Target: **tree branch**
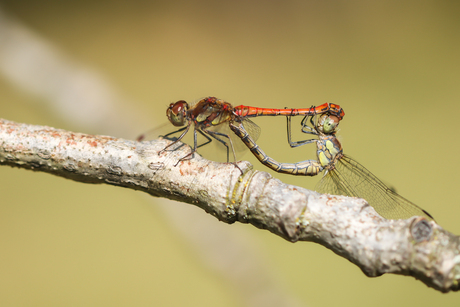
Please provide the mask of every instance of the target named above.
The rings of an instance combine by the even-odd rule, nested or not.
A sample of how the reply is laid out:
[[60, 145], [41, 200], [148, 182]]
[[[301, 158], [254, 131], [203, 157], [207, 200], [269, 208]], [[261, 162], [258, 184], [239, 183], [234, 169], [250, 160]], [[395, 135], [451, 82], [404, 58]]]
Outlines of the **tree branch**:
[[460, 279], [460, 238], [442, 229], [435, 222], [416, 217], [406, 220], [387, 220], [381, 217], [362, 199], [341, 196], [323, 195], [295, 186], [284, 184], [267, 173], [253, 170], [248, 162], [238, 162], [243, 174], [232, 163], [220, 163], [206, 160], [196, 154], [194, 159], [181, 162], [175, 167], [176, 161], [190, 152], [189, 146], [181, 146], [175, 150], [158, 154], [170, 141], [162, 139], [146, 142], [138, 142], [111, 137], [82, 134], [48, 127], [22, 124], [0, 119], [0, 164], [14, 166], [48, 173], [86, 183], [105, 183], [143, 191], [155, 196], [177, 200], [198, 206], [222, 221], [229, 223], [237, 222], [249, 223], [259, 228], [267, 230], [289, 241], [313, 241], [326, 247], [355, 264], [370, 278], [388, 273], [412, 276], [420, 280], [430, 287], [443, 292], [458, 291]]

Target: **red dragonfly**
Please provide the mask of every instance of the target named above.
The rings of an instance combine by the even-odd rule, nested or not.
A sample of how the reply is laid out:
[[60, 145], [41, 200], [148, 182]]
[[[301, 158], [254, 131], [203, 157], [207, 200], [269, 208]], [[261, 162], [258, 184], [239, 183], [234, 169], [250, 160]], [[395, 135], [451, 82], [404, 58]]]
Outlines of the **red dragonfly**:
[[[242, 124], [249, 130], [253, 139], [257, 139], [260, 128], [247, 118], [261, 116], [273, 116], [282, 115], [286, 116], [301, 115], [305, 116], [310, 115], [322, 114], [328, 112], [342, 119], [345, 114], [343, 110], [339, 105], [328, 103], [315, 107], [300, 109], [281, 109], [259, 108], [240, 105], [234, 108], [230, 103], [215, 97], [206, 97], [191, 105], [182, 100], [170, 104], [166, 112], [169, 121], [175, 126], [182, 128], [167, 135], [165, 137], [178, 132], [182, 132], [180, 136], [173, 142], [160, 151], [159, 154], [180, 141], [186, 134], [189, 130], [193, 122], [194, 125], [194, 145], [192, 151], [177, 162], [176, 165], [180, 162], [192, 158], [198, 147], [204, 146], [212, 141], [212, 138], [223, 144], [227, 149], [227, 163], [229, 160], [229, 152], [231, 147], [235, 163], [236, 161], [236, 156], [233, 144], [230, 135], [208, 129], [225, 123], [229, 124], [235, 122]], [[197, 132], [202, 135], [208, 140], [203, 144], [197, 146]], [[142, 135], [136, 140], [140, 141], [144, 138]]]

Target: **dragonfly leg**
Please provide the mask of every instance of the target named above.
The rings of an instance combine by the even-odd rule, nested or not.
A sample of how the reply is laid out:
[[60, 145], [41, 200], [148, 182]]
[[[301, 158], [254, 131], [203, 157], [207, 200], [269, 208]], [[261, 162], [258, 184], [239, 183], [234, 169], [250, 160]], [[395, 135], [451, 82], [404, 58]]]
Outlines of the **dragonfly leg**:
[[[303, 128], [302, 126], [301, 132], [308, 134], [317, 135], [319, 134], [312, 128], [308, 126], [304, 126]], [[309, 130], [306, 130], [307, 129]]]
[[[316, 114], [308, 115], [304, 116], [304, 117], [301, 122], [301, 127], [302, 125], [301, 131], [304, 133], [316, 135], [318, 135], [316, 128], [315, 128], [316, 126], [314, 122], [314, 117], [315, 119], [317, 114], [315, 113]], [[305, 122], [310, 118], [311, 127]]]
[[[201, 129], [195, 129], [194, 134], [194, 147], [192, 151], [188, 154], [180, 159], [178, 161], [175, 165], [176, 167], [178, 163], [182, 161], [192, 159], [194, 154], [197, 150], [199, 148], [208, 144], [213, 140], [203, 132]], [[206, 140], [203, 144], [197, 145], [197, 136], [196, 131], [206, 138]]]
[[[316, 130], [316, 124], [315, 124], [313, 116], [311, 117], [310, 118], [310, 122], [313, 128]], [[307, 126], [309, 125], [304, 125]]]
[[173, 132], [166, 135], [164, 136], [166, 137], [170, 135], [181, 131], [185, 129], [185, 131], [174, 141], [158, 152], [159, 155], [167, 149], [181, 140], [189, 130], [189, 129], [191, 125], [191, 121], [189, 121], [187, 127], [185, 127]]
[[[147, 135], [158, 130], [158, 127], [151, 129], [144, 133], [140, 135], [136, 138], [136, 141], [139, 142], [143, 141], [146, 137]], [[169, 136], [180, 132], [186, 129], [188, 127], [184, 127], [169, 133], [165, 135], [159, 135], [159, 137], [163, 137], [164, 138], [169, 139]]]
[[[199, 143], [195, 142], [196, 149], [194, 149], [194, 151], [195, 153], [197, 149], [206, 145], [212, 142], [212, 139], [207, 135], [200, 129], [197, 129], [198, 133], [200, 133], [206, 140], [205, 142], [199, 145], [196, 145]], [[226, 143], [219, 139], [213, 136], [212, 137], [221, 142], [223, 142], [224, 146], [228, 147]], [[206, 132], [208, 132], [207, 130]], [[228, 152], [227, 155], [228, 156]], [[227, 158], [228, 161], [228, 157]]]
[[227, 151], [227, 162], [229, 162], [229, 151], [230, 149], [226, 141], [225, 141], [218, 137], [221, 136], [227, 138], [229, 141], [231, 149], [232, 148], [234, 159], [236, 162], [236, 157], [231, 139], [229, 135], [223, 133], [207, 130], [204, 131], [209, 134], [212, 137], [223, 144], [226, 147]]
[[203, 131], [209, 134], [209, 135], [223, 144], [227, 149], [227, 164], [229, 161], [229, 147], [227, 143], [223, 140], [219, 138], [219, 136], [227, 138], [229, 142], [230, 146], [232, 150], [234, 160], [233, 164], [240, 170], [241, 174], [243, 174], [243, 172], [240, 167], [236, 164], [236, 156], [234, 148], [233, 143], [229, 135], [222, 133], [214, 131], [206, 130]]
[[301, 122], [301, 125], [302, 127], [305, 126], [305, 121], [307, 120], [308, 116], [304, 116], [304, 117]]
[[197, 148], [197, 149], [206, 145], [212, 142], [212, 139], [204, 133], [203, 134], [203, 130], [202, 132], [200, 128], [198, 131], [201, 135], [207, 139], [207, 141], [202, 144], [198, 145]]
[[[197, 151], [197, 147], [198, 148], [205, 145], [210, 143], [212, 141], [211, 138], [210, 138], [201, 131], [201, 129], [195, 126], [194, 133], [194, 144], [193, 148], [190, 153], [183, 157], [178, 160], [174, 166], [177, 166], [179, 162], [192, 159], [194, 157], [194, 153]], [[198, 146], [197, 145], [197, 131], [207, 139], [208, 140], [204, 143]]]
[[[305, 133], [313, 134], [317, 134], [316, 125], [314, 121], [314, 117], [315, 119], [317, 114], [315, 114], [311, 116], [306, 115], [302, 120], [301, 123], [302, 128], [301, 131]], [[308, 118], [310, 118], [311, 128], [306, 122]], [[306, 131], [307, 128], [310, 131]], [[313, 133], [311, 132], [312, 130], [313, 132]]]
[[169, 137], [170, 136], [177, 133], [181, 132], [188, 128], [186, 125], [185, 127], [183, 127], [177, 130], [164, 135], [161, 135], [161, 137], [168, 139]]
[[[288, 142], [291, 147], [292, 148], [300, 146], [311, 143], [317, 142], [317, 140], [315, 139], [306, 140], [302, 141], [292, 141], [291, 138], [291, 116], [287, 116], [287, 126]], [[311, 132], [304, 132], [316, 135], [317, 135], [317, 133]]]

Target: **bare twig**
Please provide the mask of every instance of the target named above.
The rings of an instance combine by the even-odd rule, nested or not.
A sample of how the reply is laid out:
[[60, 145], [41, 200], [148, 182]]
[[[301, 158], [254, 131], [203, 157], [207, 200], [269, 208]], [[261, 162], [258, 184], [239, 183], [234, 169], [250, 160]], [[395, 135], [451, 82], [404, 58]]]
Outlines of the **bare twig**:
[[283, 183], [266, 173], [252, 170], [249, 163], [240, 161], [239, 166], [243, 171], [243, 175], [233, 164], [208, 161], [198, 156], [174, 166], [177, 160], [188, 153], [191, 148], [184, 146], [157, 155], [170, 141], [161, 139], [150, 142], [136, 142], [112, 137], [81, 134], [43, 126], [36, 126], [0, 120], [0, 164], [13, 166], [50, 173], [77, 181], [89, 183], [106, 183], [143, 191], [155, 196], [170, 198], [196, 205], [225, 223], [241, 222], [249, 223], [259, 228], [267, 230], [289, 241], [312, 241], [323, 245], [357, 265], [369, 277], [390, 273], [413, 276], [431, 287], [443, 292], [459, 290], [460, 272], [460, 239], [446, 231], [434, 222], [415, 217], [407, 220], [388, 220], [381, 218], [363, 199], [325, 195]]

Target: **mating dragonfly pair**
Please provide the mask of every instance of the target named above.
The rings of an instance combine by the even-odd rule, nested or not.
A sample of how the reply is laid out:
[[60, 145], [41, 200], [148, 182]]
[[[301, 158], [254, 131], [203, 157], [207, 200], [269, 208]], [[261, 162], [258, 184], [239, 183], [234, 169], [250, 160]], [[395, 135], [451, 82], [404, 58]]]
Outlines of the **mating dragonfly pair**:
[[[345, 114], [343, 110], [339, 105], [327, 103], [320, 106], [301, 109], [274, 109], [250, 107], [241, 105], [234, 107], [229, 103], [215, 97], [207, 97], [192, 105], [182, 100], [171, 104], [167, 110], [167, 117], [174, 126], [183, 127], [172, 133], [183, 132], [176, 140], [159, 152], [163, 152], [181, 140], [194, 124], [194, 145], [192, 151], [186, 156], [181, 158], [177, 163], [192, 158], [197, 149], [197, 133], [203, 135], [207, 141], [202, 146], [209, 143], [213, 139], [217, 140], [227, 148], [227, 162], [231, 150], [236, 163], [236, 155], [230, 135], [224, 133], [211, 130], [209, 128], [227, 123], [231, 129], [243, 142], [261, 163], [278, 172], [296, 175], [315, 176], [324, 170], [325, 173], [317, 188], [318, 192], [364, 198], [382, 216], [389, 219], [406, 219], [413, 216], [422, 216], [431, 220], [432, 216], [424, 210], [396, 193], [358, 162], [343, 153], [342, 147], [335, 135], [339, 123]], [[267, 155], [256, 143], [260, 129], [248, 118], [260, 116], [276, 116], [279, 115], [287, 116], [288, 143], [292, 148], [316, 142], [317, 152], [317, 160], [308, 160], [296, 163], [279, 163]], [[315, 136], [315, 138], [303, 141], [291, 141], [291, 117], [297, 115], [305, 116], [301, 123], [301, 132]]]

